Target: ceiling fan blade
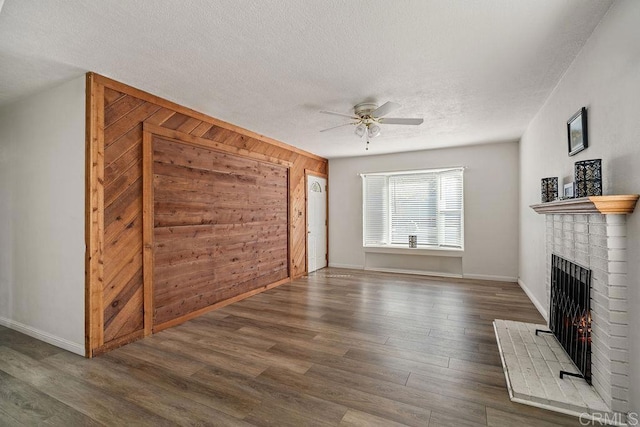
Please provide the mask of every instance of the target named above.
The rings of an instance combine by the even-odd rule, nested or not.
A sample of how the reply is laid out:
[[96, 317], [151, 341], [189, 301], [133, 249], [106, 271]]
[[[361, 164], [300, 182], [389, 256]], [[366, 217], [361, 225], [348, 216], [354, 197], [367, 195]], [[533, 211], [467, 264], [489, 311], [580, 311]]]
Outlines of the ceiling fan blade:
[[409, 125], [419, 125], [423, 123], [425, 119], [419, 118], [382, 118], [378, 121], [383, 124]]
[[371, 116], [378, 118], [384, 116], [389, 113], [401, 107], [401, 105], [390, 101], [388, 101], [379, 107], [371, 113]]
[[334, 115], [343, 117], [347, 117], [353, 119], [358, 120], [361, 118], [352, 114], [346, 114], [328, 111], [320, 110], [322, 111], [318, 111], [323, 114]]
[[344, 124], [343, 124], [336, 126], [321, 130], [320, 131], [320, 132], [324, 132], [338, 128], [351, 125], [355, 125], [355, 123], [346, 123]]

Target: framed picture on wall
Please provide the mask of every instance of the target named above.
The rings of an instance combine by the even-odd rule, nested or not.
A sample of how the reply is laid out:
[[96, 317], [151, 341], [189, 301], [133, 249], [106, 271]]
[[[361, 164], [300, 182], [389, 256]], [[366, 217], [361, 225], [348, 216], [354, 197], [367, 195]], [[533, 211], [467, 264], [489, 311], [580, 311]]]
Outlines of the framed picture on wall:
[[582, 107], [579, 111], [570, 118], [567, 123], [568, 141], [568, 153], [570, 157], [585, 149], [588, 147], [587, 116], [587, 111], [586, 107]]

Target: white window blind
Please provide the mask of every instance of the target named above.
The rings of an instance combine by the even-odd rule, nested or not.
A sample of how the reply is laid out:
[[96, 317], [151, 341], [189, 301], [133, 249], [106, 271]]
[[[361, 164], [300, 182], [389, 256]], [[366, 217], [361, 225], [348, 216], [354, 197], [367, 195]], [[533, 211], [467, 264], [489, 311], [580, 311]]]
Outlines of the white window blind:
[[463, 248], [463, 168], [440, 170], [367, 174], [362, 175], [363, 181], [363, 246], [408, 245], [408, 235], [417, 235], [418, 246], [432, 247]]
[[387, 180], [385, 176], [374, 175], [364, 179], [364, 192], [365, 216], [364, 237], [365, 245], [384, 245], [388, 240], [388, 213], [389, 209]]

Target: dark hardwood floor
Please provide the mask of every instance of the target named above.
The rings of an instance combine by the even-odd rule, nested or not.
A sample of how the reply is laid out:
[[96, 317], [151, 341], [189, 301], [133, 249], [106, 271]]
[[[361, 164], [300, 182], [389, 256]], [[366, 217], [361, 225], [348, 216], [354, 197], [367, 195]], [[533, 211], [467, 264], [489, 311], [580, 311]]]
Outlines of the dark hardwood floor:
[[85, 359], [0, 326], [0, 425], [55, 425], [59, 426], [130, 425], [387, 426], [401, 425], [422, 426], [525, 426], [580, 425], [577, 419], [509, 401], [492, 327], [493, 318], [544, 323], [541, 317], [517, 284], [443, 279], [329, 268], [205, 315], [92, 360]]

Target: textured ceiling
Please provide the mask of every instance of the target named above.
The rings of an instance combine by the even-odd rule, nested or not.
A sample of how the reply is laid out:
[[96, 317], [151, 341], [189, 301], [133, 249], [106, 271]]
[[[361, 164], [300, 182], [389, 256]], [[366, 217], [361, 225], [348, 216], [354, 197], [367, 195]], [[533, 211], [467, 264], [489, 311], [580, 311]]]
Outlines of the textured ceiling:
[[392, 2], [385, 0], [275, 0], [267, 1], [219, 0], [194, 0], [187, 2], [164, 0], [47, 0], [0, 0], [0, 105], [91, 70], [206, 113], [213, 116], [326, 157], [365, 155], [364, 145], [349, 126], [321, 134], [319, 130], [345, 122], [340, 117], [317, 114], [321, 108], [350, 114], [353, 105], [365, 100], [392, 101], [403, 104], [393, 117], [425, 117], [421, 127], [385, 125], [381, 136], [373, 140], [367, 155], [518, 139], [612, 3], [600, 0], [423, 0]]

